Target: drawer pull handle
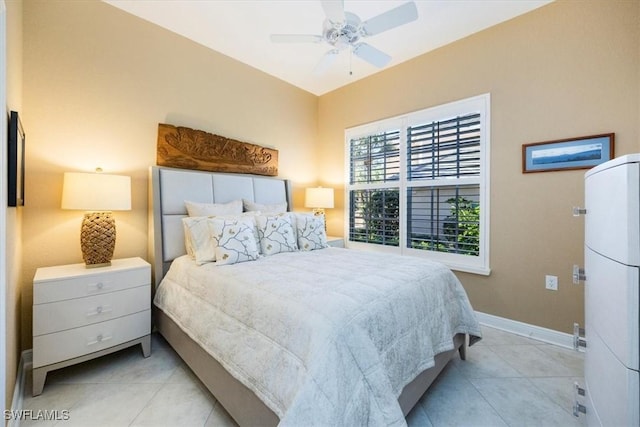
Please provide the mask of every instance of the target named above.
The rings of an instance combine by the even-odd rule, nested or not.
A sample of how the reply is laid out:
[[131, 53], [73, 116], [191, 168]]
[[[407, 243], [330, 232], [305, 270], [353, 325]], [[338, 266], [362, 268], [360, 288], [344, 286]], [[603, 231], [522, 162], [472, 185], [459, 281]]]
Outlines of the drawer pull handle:
[[112, 287], [109, 282], [98, 282], [96, 283], [88, 284], [87, 287], [88, 292], [98, 292], [108, 290]]
[[104, 342], [112, 339], [112, 336], [105, 335], [101, 334], [99, 334], [94, 338], [87, 342], [88, 347], [89, 346]]
[[111, 306], [107, 305], [102, 305], [104, 306], [99, 306], [93, 310], [90, 311], [86, 313], [86, 316], [89, 317], [95, 316], [97, 315], [109, 313], [113, 310]]

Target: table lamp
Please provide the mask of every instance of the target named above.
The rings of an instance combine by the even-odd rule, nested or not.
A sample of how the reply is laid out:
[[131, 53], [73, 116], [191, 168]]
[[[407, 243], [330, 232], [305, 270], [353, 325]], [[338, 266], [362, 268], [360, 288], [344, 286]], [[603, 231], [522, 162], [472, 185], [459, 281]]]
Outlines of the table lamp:
[[131, 210], [131, 179], [127, 176], [102, 174], [98, 168], [96, 173], [82, 173], [70, 172], [64, 173], [62, 199], [61, 208], [65, 209], [82, 210], [86, 211], [81, 228], [80, 240], [83, 259], [87, 268], [110, 266], [114, 251], [116, 238], [115, 222], [111, 210]]
[[[305, 195], [305, 207], [313, 209], [313, 213], [317, 216], [322, 215], [324, 218], [325, 212], [325, 208], [334, 208], [334, 190], [331, 188], [316, 187], [314, 188], [307, 188]], [[325, 221], [325, 231], [326, 229], [326, 219]]]

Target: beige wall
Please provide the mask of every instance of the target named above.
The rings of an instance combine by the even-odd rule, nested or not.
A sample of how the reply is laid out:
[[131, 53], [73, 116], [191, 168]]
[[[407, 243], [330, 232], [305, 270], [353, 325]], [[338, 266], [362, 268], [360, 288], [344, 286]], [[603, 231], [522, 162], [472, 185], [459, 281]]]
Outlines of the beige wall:
[[[6, 317], [6, 407], [10, 408], [20, 355], [21, 347], [20, 331], [21, 327], [21, 279], [22, 247], [22, 208], [9, 207], [6, 212], [6, 247], [7, 255], [6, 264], [7, 268]], [[7, 66], [6, 70], [7, 82], [7, 108], [22, 113], [22, 0], [10, 0], [6, 2], [7, 8]]]
[[279, 149], [279, 175], [293, 180], [295, 206], [301, 209], [304, 187], [317, 181], [317, 161], [309, 154], [317, 143], [317, 97], [104, 3], [96, 1], [52, 1], [24, 0], [24, 123], [27, 134], [27, 182], [24, 215], [23, 348], [31, 348], [31, 314], [32, 294], [31, 279], [37, 267], [82, 261], [79, 244], [79, 232], [82, 212], [60, 210], [62, 177], [64, 171], [91, 171], [99, 165], [107, 172], [132, 176], [132, 211], [115, 213], [118, 234], [114, 257], [147, 256], [147, 167], [154, 165], [158, 122], [182, 125]]
[[[640, 148], [640, 78], [640, 1], [558, 1], [527, 14], [320, 97], [319, 112], [319, 155], [322, 183], [343, 189], [344, 147], [344, 128], [484, 93], [491, 93], [491, 276], [458, 273], [476, 310], [560, 331], [571, 332], [573, 321], [583, 322], [583, 287], [571, 284], [571, 265], [583, 263], [583, 219], [572, 217], [571, 207], [583, 205], [583, 171], [550, 172], [525, 175], [521, 173], [521, 144], [609, 132], [616, 132], [616, 155], [637, 152]], [[343, 203], [330, 212], [329, 233], [343, 234]], [[544, 289], [544, 274], [558, 275], [559, 289], [556, 293]]]

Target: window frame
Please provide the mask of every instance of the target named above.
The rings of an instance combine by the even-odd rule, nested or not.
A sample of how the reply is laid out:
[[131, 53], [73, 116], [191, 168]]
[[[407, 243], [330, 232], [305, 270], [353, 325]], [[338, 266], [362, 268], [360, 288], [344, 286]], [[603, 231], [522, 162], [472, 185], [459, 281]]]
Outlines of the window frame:
[[[468, 98], [345, 129], [345, 154], [344, 229], [347, 248], [368, 250], [429, 258], [443, 263], [454, 270], [484, 275], [490, 275], [490, 123], [490, 93]], [[479, 186], [480, 217], [479, 222], [480, 231], [479, 256], [474, 256], [412, 248], [407, 246], [407, 215], [408, 191], [413, 188], [426, 187], [451, 187], [455, 186], [468, 185]], [[466, 115], [475, 112], [480, 113], [480, 175], [476, 177], [449, 178], [409, 181], [407, 177], [407, 128], [412, 125], [445, 120], [453, 117]], [[350, 191], [364, 189], [388, 189], [399, 188], [399, 246], [387, 246], [378, 244], [350, 241]], [[370, 183], [350, 183], [350, 173], [351, 161], [350, 140], [388, 131], [400, 128], [400, 171], [398, 180]]]

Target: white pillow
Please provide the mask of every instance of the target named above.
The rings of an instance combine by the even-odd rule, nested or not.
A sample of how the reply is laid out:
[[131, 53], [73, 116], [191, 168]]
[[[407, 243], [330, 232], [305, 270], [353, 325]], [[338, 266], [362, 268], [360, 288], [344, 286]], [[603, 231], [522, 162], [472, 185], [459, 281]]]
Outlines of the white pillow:
[[209, 262], [215, 261], [215, 245], [212, 239], [208, 223], [209, 217], [204, 217], [187, 217], [182, 219], [185, 239], [185, 247], [187, 252], [195, 262], [199, 265]]
[[274, 214], [287, 212], [287, 202], [278, 203], [274, 204], [261, 204], [257, 203], [244, 199], [242, 200], [243, 206], [245, 211], [260, 211], [264, 213]]
[[241, 214], [243, 210], [242, 200], [238, 199], [227, 203], [200, 203], [185, 200], [185, 205], [189, 216], [197, 217], [200, 216], [209, 216], [232, 215]]
[[242, 222], [250, 228], [256, 242], [258, 238], [255, 219], [256, 214], [252, 212], [238, 215], [214, 216], [188, 217], [182, 219], [185, 238], [185, 247], [187, 252], [196, 262], [199, 265], [216, 260], [215, 249], [218, 245], [218, 240], [212, 229], [212, 221], [217, 220], [225, 220]]
[[257, 245], [252, 228], [247, 223], [240, 220], [234, 220], [212, 219], [210, 222], [212, 231], [218, 243], [215, 249], [216, 262], [215, 266], [227, 265], [241, 262], [257, 260], [259, 256]]
[[299, 249], [303, 251], [309, 251], [319, 249], [323, 249], [328, 247], [325, 227], [324, 216], [304, 213], [295, 213], [296, 224], [297, 240]]
[[298, 251], [296, 235], [292, 223], [292, 219], [290, 214], [279, 214], [277, 215], [259, 215], [255, 217], [257, 224], [259, 238], [260, 248], [263, 255], [271, 255], [283, 252]]

